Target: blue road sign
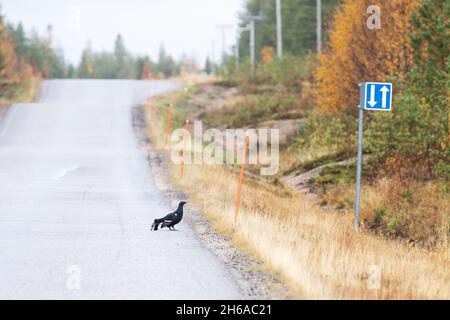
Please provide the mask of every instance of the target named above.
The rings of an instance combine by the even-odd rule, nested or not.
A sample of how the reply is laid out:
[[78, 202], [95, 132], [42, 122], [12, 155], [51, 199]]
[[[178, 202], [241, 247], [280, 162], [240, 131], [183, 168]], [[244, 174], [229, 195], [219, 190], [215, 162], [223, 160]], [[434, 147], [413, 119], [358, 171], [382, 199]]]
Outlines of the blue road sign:
[[364, 110], [370, 110], [390, 111], [392, 106], [392, 83], [365, 82]]

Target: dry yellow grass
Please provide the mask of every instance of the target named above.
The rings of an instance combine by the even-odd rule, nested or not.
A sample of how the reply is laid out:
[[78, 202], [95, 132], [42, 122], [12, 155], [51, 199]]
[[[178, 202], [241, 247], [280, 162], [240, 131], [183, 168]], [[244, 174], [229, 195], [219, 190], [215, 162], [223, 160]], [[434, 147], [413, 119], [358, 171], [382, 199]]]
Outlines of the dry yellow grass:
[[[179, 179], [179, 166], [171, 165], [171, 172], [175, 185], [189, 192], [192, 201], [201, 208], [206, 218], [210, 220], [218, 231], [229, 235], [236, 245], [262, 260], [267, 268], [279, 276], [293, 291], [298, 298], [325, 299], [450, 299], [450, 274], [448, 262], [448, 244], [445, 253], [427, 251], [396, 242], [386, 240], [364, 233], [355, 233], [352, 216], [348, 214], [339, 215], [325, 212], [320, 208], [310, 203], [300, 194], [274, 187], [263, 182], [253, 180], [247, 177], [242, 191], [242, 203], [237, 227], [233, 227], [233, 219], [235, 192], [237, 185], [237, 174], [222, 166], [192, 165], [186, 166], [184, 179]], [[155, 146], [163, 149], [164, 125], [149, 103], [146, 107], [146, 117], [152, 124], [149, 128], [149, 134]], [[368, 289], [369, 268], [374, 265], [379, 266], [381, 273], [381, 286], [379, 290]]]
[[[383, 225], [382, 231], [387, 235], [394, 234], [425, 247], [428, 247], [448, 255], [448, 238], [450, 215], [450, 200], [447, 193], [440, 190], [437, 182], [426, 183], [414, 181], [406, 181], [396, 177], [384, 177], [372, 184], [362, 185], [361, 218], [374, 228], [378, 225]], [[355, 189], [353, 184], [342, 183], [335, 186], [323, 196], [326, 203], [351, 203], [355, 196]], [[376, 217], [377, 210], [379, 215]]]
[[304, 163], [330, 154], [330, 150], [323, 147], [319, 148], [312, 148], [309, 150], [304, 150], [302, 153], [297, 150], [293, 149], [287, 149], [280, 157], [280, 174], [287, 170], [296, 167], [300, 163]]
[[219, 79], [218, 77], [209, 75], [178, 75], [180, 76], [172, 77], [171, 80], [176, 81], [181, 83], [185, 86], [189, 86], [203, 84], [213, 83]]
[[[190, 166], [185, 169], [185, 179], [179, 180], [177, 167], [172, 171], [179, 187], [189, 192], [193, 200], [220, 231], [230, 235], [237, 244], [257, 256], [266, 263], [269, 268], [276, 272], [295, 290], [299, 297], [317, 298], [410, 299], [433, 298], [450, 299], [450, 273], [444, 256], [355, 232], [351, 215], [340, 216], [323, 212], [318, 208], [311, 205], [298, 194], [282, 195], [276, 190], [256, 182], [247, 182], [243, 188], [241, 209], [237, 228], [233, 227], [234, 194], [238, 177], [223, 167], [197, 166]], [[382, 281], [380, 290], [367, 290], [368, 269], [372, 265], [380, 266]]]

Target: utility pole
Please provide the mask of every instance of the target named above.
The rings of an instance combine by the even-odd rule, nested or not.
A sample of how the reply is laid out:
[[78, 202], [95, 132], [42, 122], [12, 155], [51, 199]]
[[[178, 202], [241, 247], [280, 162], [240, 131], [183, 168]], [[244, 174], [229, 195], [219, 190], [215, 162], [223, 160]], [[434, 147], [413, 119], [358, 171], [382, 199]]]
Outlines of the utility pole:
[[239, 50], [239, 45], [240, 35], [239, 28], [236, 34], [235, 52], [236, 66], [236, 72], [239, 72], [239, 61], [240, 57]]
[[250, 44], [249, 42], [250, 50], [251, 70], [252, 75], [253, 79], [255, 76], [255, 25], [254, 20], [251, 20], [250, 25]]
[[215, 43], [213, 39], [212, 41], [212, 45], [211, 50], [212, 48], [211, 57], [212, 69], [212, 73], [215, 74], [215, 47]]
[[321, 0], [316, 0], [316, 19], [317, 29], [316, 33], [317, 39], [317, 52], [320, 53], [321, 53], [322, 49], [322, 12], [321, 14], [322, 9]]
[[250, 16], [248, 17], [250, 24], [250, 57], [251, 63], [252, 77], [255, 78], [255, 21], [260, 21], [264, 19], [262, 16]]
[[280, 60], [282, 57], [282, 24], [281, 5], [281, 0], [276, 0], [276, 15], [277, 35], [277, 55]]
[[226, 55], [226, 33], [225, 35], [226, 30], [231, 28], [234, 26], [230, 25], [217, 25], [216, 27], [220, 29], [221, 29], [222, 35], [222, 63], [223, 61], [223, 57], [227, 56]]
[[236, 43], [235, 48], [236, 66], [236, 70], [239, 71], [240, 56], [239, 47], [239, 42], [241, 33], [244, 32], [250, 31], [250, 25], [248, 25], [244, 28], [238, 28], [237, 31]]

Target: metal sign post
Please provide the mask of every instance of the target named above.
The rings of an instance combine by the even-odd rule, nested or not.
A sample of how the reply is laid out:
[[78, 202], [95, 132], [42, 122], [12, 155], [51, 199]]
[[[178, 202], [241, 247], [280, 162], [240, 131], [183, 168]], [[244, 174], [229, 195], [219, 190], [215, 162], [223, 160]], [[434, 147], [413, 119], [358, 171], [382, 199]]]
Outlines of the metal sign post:
[[358, 151], [356, 181], [356, 190], [355, 213], [355, 227], [358, 232], [360, 228], [360, 201], [362, 161], [363, 135], [363, 120], [364, 110], [387, 111], [391, 111], [392, 105], [392, 83], [365, 82], [367, 83], [359, 83], [360, 89], [359, 118], [358, 135]]
[[357, 231], [359, 231], [360, 225], [360, 187], [361, 177], [362, 155], [362, 151], [363, 129], [363, 120], [364, 104], [365, 90], [365, 86], [362, 82], [360, 85], [359, 83], [360, 89], [360, 95], [359, 114], [358, 137], [357, 165], [356, 182], [356, 191], [355, 214], [355, 227]]

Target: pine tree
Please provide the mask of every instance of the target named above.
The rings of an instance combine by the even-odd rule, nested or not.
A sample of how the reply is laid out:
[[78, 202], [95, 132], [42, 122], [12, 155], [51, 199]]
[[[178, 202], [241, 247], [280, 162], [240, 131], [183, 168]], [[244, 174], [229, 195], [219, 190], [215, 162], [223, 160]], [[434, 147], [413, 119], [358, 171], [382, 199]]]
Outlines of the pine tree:
[[26, 41], [27, 41], [25, 33], [23, 27], [22, 22], [18, 23], [17, 27], [14, 27], [14, 25], [10, 23], [7, 24], [7, 30], [14, 42], [17, 55], [20, 56], [24, 57], [26, 53]]
[[207, 74], [211, 74], [212, 72], [212, 65], [210, 60], [208, 56], [205, 62], [204, 71]]
[[426, 93], [425, 97], [428, 102], [440, 108], [446, 107], [448, 96], [449, 67], [450, 43], [450, 25], [449, 21], [450, 11], [450, 2], [439, 0], [422, 0], [421, 4], [417, 13], [413, 13], [412, 18], [412, 22], [414, 30], [411, 34], [411, 43], [414, 50], [414, 62], [415, 66], [413, 75], [414, 83], [418, 90]]
[[159, 51], [158, 60], [158, 64], [157, 69], [159, 74], [160, 73], [165, 77], [167, 78], [172, 76], [178, 73], [179, 69], [176, 64], [174, 59], [169, 55], [167, 54], [163, 45], [162, 44]]
[[142, 59], [142, 65], [138, 70], [140, 76], [139, 78], [143, 80], [150, 79], [151, 79], [152, 75], [151, 70], [151, 62], [149, 57], [147, 56]]
[[89, 45], [88, 46], [82, 53], [81, 61], [79, 66], [78, 69], [78, 76], [81, 78], [92, 78], [94, 74], [94, 69], [92, 51]]
[[127, 55], [125, 47], [123, 38], [121, 34], [117, 34], [114, 46], [114, 53], [116, 61], [116, 78], [126, 78], [127, 73], [126, 66], [125, 67]]

